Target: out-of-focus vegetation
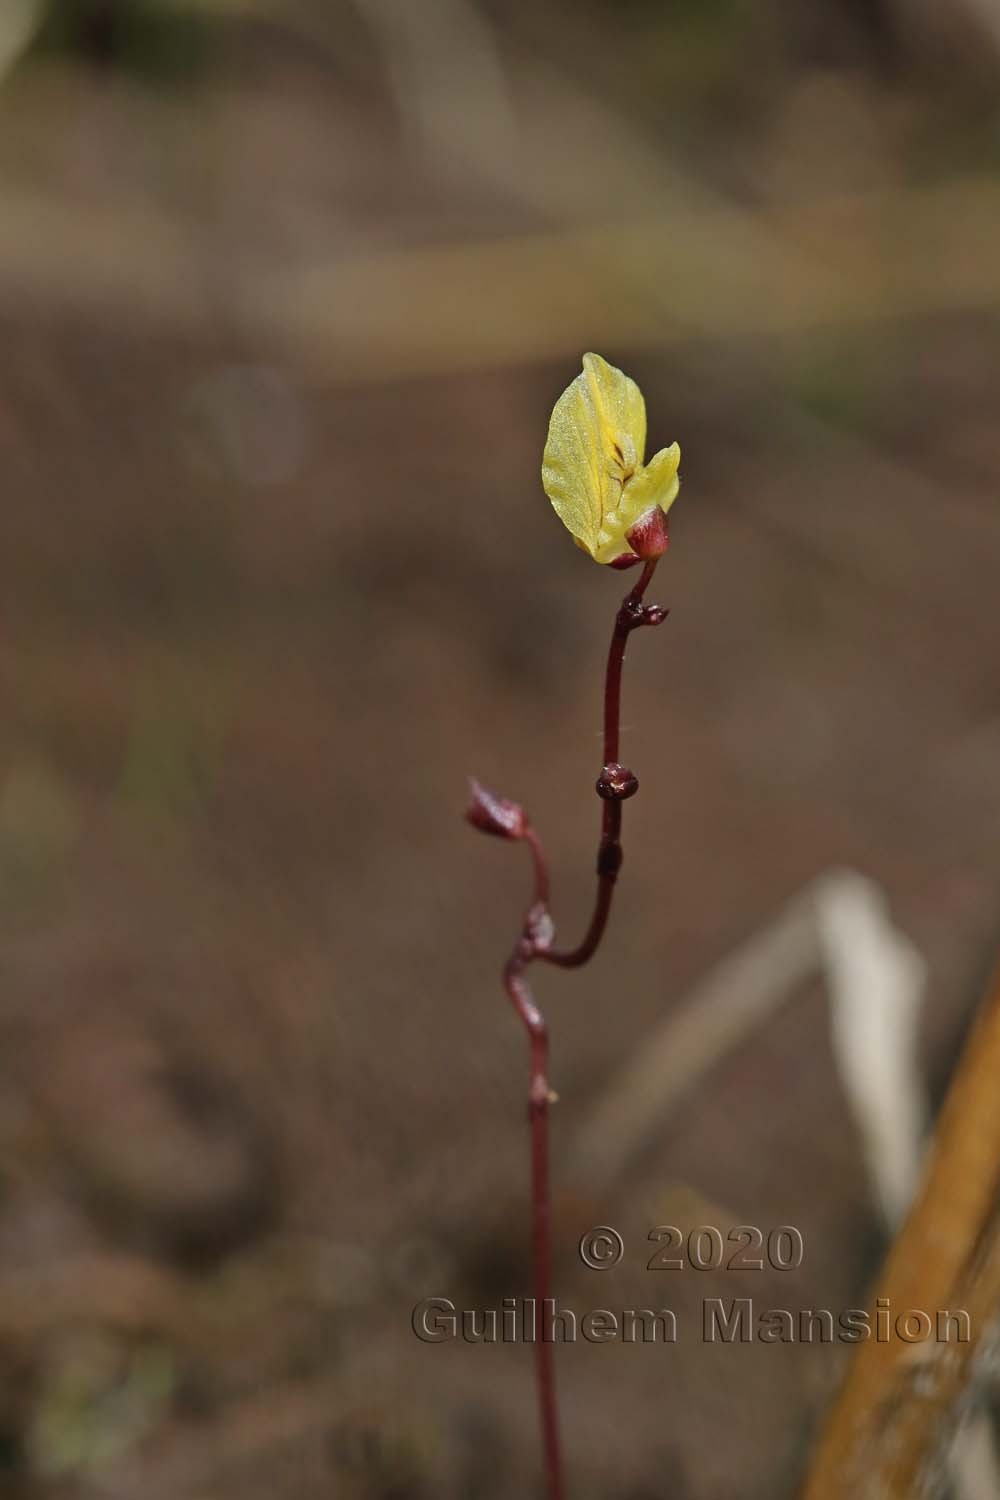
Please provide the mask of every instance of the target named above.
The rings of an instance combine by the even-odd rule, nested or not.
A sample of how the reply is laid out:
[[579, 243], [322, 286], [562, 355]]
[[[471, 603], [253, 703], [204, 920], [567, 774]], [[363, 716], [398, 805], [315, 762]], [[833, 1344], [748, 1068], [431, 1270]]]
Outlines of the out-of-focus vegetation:
[[[1000, 24], [987, 0], [556, 3], [490, 0], [4, 0], [0, 7], [0, 1217], [0, 1483], [19, 1500], [498, 1496], [529, 1492], [538, 1468], [526, 1349], [418, 1345], [409, 1309], [429, 1292], [487, 1307], [527, 1287], [520, 1037], [488, 976], [524, 874], [466, 839], [459, 818], [466, 772], [534, 801], [554, 862], [556, 914], [568, 937], [590, 896], [600, 661], [616, 587], [562, 544], [537, 475], [548, 413], [589, 347], [636, 373], [656, 421], [649, 450], [680, 440], [686, 471], [660, 587], [672, 619], [629, 683], [625, 745], [644, 786], [608, 952], [567, 999], [552, 976], [557, 1180], [612, 1068], [637, 1054], [698, 978], [828, 866], [854, 865], [878, 883], [932, 975], [922, 1035], [923, 1078], [938, 1097], [997, 934], [1000, 712], [992, 593], [999, 563]], [[559, 1202], [557, 1286], [568, 1305], [645, 1305], [644, 1236], [656, 1222], [797, 1224], [808, 1249], [795, 1281], [691, 1278], [662, 1290], [689, 1333], [668, 1350], [567, 1348], [560, 1367], [573, 1494], [581, 1500], [792, 1495], [841, 1368], [836, 1348], [707, 1348], [693, 1331], [703, 1295], [854, 1306], [884, 1239], [815, 989], [722, 1063], [615, 1185]], [[631, 1254], [597, 1289], [571, 1253], [581, 1231], [602, 1221], [620, 1226]]]

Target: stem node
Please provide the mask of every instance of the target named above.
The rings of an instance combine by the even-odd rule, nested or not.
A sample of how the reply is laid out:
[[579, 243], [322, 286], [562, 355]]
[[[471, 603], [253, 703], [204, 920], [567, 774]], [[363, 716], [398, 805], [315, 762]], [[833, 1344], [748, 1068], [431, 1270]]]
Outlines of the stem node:
[[604, 766], [596, 783], [597, 796], [607, 801], [621, 801], [632, 797], [639, 790], [639, 781], [632, 771], [619, 763], [615, 762]]

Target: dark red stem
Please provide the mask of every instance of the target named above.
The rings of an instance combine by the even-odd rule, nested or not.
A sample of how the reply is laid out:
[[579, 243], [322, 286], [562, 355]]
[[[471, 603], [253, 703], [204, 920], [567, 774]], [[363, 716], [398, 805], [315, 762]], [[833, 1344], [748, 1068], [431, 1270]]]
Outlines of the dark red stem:
[[667, 613], [658, 606], [645, 606], [642, 600], [656, 567], [656, 558], [646, 561], [638, 581], [619, 607], [608, 654], [604, 698], [604, 762], [596, 789], [603, 802], [600, 840], [597, 858], [597, 892], [593, 913], [583, 940], [574, 950], [553, 950], [547, 863], [539, 837], [519, 807], [487, 794], [486, 804], [480, 803], [472, 819], [481, 828], [527, 841], [531, 852], [534, 875], [533, 900], [525, 916], [522, 931], [504, 968], [504, 985], [529, 1037], [533, 1283], [536, 1312], [535, 1360], [546, 1480], [547, 1500], [564, 1500], [552, 1342], [537, 1334], [540, 1325], [544, 1333], [551, 1278], [551, 1254], [548, 1120], [551, 1095], [548, 1077], [548, 1029], [525, 978], [525, 970], [537, 958], [564, 967], [580, 967], [594, 954], [603, 936], [621, 863], [622, 802], [639, 788], [634, 775], [618, 763], [622, 672], [628, 636], [635, 627], [659, 624]]
[[552, 1342], [544, 1337], [547, 1300], [550, 1296], [551, 1262], [548, 1119], [550, 1096], [548, 1077], [548, 1028], [534, 1000], [522, 971], [533, 955], [528, 939], [514, 951], [504, 970], [505, 987], [529, 1035], [530, 1053], [529, 1115], [531, 1134], [532, 1247], [536, 1378], [548, 1500], [564, 1500], [564, 1492]]
[[[622, 673], [627, 642], [632, 630], [642, 625], [660, 623], [665, 616], [662, 610], [643, 608], [642, 600], [654, 573], [657, 559], [646, 561], [637, 583], [623, 601], [617, 613], [608, 655], [605, 679], [603, 769], [598, 784], [599, 794], [603, 795], [602, 785], [611, 770], [618, 765]], [[570, 950], [544, 949], [537, 956], [557, 966], [568, 968], [582, 966], [592, 957], [600, 943], [610, 914], [615, 885], [622, 861], [621, 831], [623, 796], [605, 797], [602, 810], [601, 831], [597, 857], [597, 889], [594, 910], [584, 938], [576, 948]]]

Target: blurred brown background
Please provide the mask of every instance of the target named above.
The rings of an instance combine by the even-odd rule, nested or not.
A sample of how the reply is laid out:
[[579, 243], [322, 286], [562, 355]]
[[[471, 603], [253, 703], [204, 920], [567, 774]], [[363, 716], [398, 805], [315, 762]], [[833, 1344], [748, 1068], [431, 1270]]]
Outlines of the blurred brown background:
[[[557, 1291], [574, 1308], [674, 1305], [685, 1329], [676, 1347], [568, 1347], [559, 1356], [566, 1451], [577, 1500], [791, 1496], [848, 1351], [842, 1347], [705, 1346], [696, 1333], [702, 1297], [753, 1296], [761, 1305], [851, 1307], [862, 1295], [886, 1237], [830, 1032], [828, 994], [814, 976], [700, 1074], [683, 1104], [603, 1182], [570, 1167], [609, 1080], [682, 1012], [696, 985], [825, 871], [846, 866], [874, 880], [929, 969], [918, 1076], [938, 1100], [1000, 932], [1000, 508], [1000, 8], [991, 0], [629, 0], [352, 0], [4, 0], [0, 12], [0, 1027], [0, 1471], [6, 1496], [165, 1500], [490, 1499], [536, 1493], [539, 1469], [529, 1349], [418, 1343], [409, 1309], [431, 1293], [476, 1308], [528, 1292], [524, 1047], [496, 977], [527, 891], [521, 852], [475, 837], [460, 821], [468, 772], [529, 803], [550, 848], [561, 933], [574, 937], [591, 899], [603, 651], [623, 581], [573, 549], [542, 495], [538, 469], [550, 407], [592, 347], [637, 377], [647, 397], [651, 448], [681, 441], [684, 485], [655, 591], [672, 619], [629, 651], [623, 748], [643, 787], [626, 812], [626, 866], [608, 940], [587, 971], [537, 976], [554, 1039]], [[795, 1274], [646, 1273], [648, 1229], [661, 1223], [798, 1225], [807, 1251]], [[626, 1237], [623, 1267], [601, 1277], [576, 1261], [578, 1234], [606, 1221]]]

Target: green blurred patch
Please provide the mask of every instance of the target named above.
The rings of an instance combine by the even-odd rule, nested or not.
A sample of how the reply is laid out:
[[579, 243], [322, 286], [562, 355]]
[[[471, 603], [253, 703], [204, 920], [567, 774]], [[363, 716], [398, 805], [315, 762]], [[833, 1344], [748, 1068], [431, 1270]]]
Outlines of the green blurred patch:
[[94, 62], [153, 79], [176, 79], [200, 70], [209, 57], [212, 34], [211, 19], [205, 7], [188, 0], [45, 0], [37, 29], [35, 50], [83, 57]]
[[865, 336], [845, 336], [811, 340], [798, 352], [788, 376], [789, 394], [800, 410], [832, 426], [856, 433], [870, 434], [878, 428], [897, 385], [901, 352], [894, 338], [886, 331], [878, 341]]
[[174, 1364], [169, 1350], [159, 1343], [147, 1343], [133, 1349], [124, 1349], [108, 1335], [95, 1331], [62, 1340], [44, 1376], [28, 1437], [28, 1451], [33, 1469], [47, 1476], [84, 1476], [102, 1471], [139, 1444], [165, 1417], [175, 1386]]
[[61, 867], [76, 841], [80, 820], [76, 799], [66, 782], [42, 760], [25, 760], [14, 764], [0, 782], [0, 897], [9, 900], [33, 894]]
[[140, 680], [135, 692], [119, 790], [120, 800], [142, 817], [163, 823], [184, 824], [200, 814], [217, 783], [228, 721], [227, 699], [216, 680], [200, 682], [178, 663], [160, 664]]
[[636, 23], [624, 41], [632, 49], [637, 75], [637, 99], [658, 111], [668, 110], [673, 121], [680, 115], [725, 117], [768, 100], [769, 82], [781, 56], [780, 46], [765, 45], [775, 30], [769, 9], [752, 6], [741, 0], [673, 0], [672, 5], [628, 5], [627, 12]]

